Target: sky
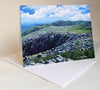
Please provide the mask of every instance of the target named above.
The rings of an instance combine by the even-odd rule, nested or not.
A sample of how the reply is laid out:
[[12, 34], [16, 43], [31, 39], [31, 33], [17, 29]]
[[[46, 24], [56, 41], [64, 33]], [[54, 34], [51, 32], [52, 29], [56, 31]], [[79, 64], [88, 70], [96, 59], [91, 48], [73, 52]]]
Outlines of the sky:
[[78, 20], [87, 21], [91, 21], [90, 14], [90, 10], [89, 5], [59, 5], [43, 6], [30, 6], [22, 5], [24, 6], [20, 6], [21, 20], [21, 24], [42, 24], [51, 23], [59, 20], [72, 21], [80, 21]]

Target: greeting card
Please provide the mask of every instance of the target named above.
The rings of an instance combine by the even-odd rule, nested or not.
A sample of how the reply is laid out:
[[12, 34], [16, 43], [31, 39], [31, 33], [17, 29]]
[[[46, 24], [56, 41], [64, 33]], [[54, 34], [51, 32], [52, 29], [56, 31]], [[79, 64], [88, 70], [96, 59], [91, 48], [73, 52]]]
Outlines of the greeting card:
[[70, 83], [78, 77], [87, 70], [91, 66], [95, 63], [94, 47], [93, 43], [92, 28], [91, 18], [89, 5], [58, 5], [38, 6], [33, 6], [21, 5], [20, 8], [21, 29], [22, 43], [22, 54], [23, 60], [22, 58], [18, 59], [21, 55], [21, 53], [19, 52], [15, 54], [6, 57], [5, 59], [22, 68], [38, 76], [58, 85], [62, 87], [64, 87]]

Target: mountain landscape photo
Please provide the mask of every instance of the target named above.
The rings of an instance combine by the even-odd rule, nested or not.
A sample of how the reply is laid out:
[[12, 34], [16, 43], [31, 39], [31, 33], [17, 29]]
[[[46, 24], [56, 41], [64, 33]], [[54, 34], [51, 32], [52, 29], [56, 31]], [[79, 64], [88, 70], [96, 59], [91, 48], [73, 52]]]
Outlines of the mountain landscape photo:
[[93, 39], [92, 32], [92, 28], [90, 14], [90, 10], [88, 5], [56, 5], [53, 6], [22, 6], [20, 7], [21, 13], [21, 22], [22, 38], [23, 56], [23, 60], [24, 66], [33, 66], [42, 64], [46, 64], [55, 63], [72, 61], [90, 59], [88, 58], [93, 58], [95, 57], [94, 52]]

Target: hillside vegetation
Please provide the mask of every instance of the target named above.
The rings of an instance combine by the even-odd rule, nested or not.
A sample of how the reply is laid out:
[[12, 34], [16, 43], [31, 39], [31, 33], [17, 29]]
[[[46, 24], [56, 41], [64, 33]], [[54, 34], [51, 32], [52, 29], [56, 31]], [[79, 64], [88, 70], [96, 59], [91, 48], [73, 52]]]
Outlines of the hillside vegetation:
[[48, 32], [60, 32], [64, 33], [68, 32], [79, 33], [84, 33], [91, 32], [91, 22], [89, 21], [63, 21], [61, 20], [53, 23], [42, 25], [38, 25], [23, 32], [22, 31], [22, 35], [23, 39], [32, 38], [30, 37], [36, 36], [40, 34], [42, 34]]

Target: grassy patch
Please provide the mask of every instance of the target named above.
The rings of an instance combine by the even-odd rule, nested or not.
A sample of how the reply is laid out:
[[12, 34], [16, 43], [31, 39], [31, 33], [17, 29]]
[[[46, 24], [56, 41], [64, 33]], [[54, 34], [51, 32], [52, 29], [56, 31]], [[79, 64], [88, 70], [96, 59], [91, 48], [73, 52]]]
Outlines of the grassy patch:
[[27, 57], [31, 58], [34, 58], [38, 56], [38, 54], [35, 54]]
[[90, 58], [94, 58], [94, 50], [92, 49], [87, 49], [89, 50], [81, 51], [77, 50], [76, 52], [72, 52], [66, 51], [66, 52], [61, 54], [61, 56], [65, 58], [69, 58], [73, 60], [85, 59]]
[[[45, 61], [53, 59], [56, 55], [56, 54], [52, 55], [49, 55], [45, 57], [40, 58], [36, 58], [32, 61], [29, 62], [32, 62], [39, 63], [41, 61]], [[33, 56], [33, 55], [32, 54], [32, 56]]]
[[92, 31], [90, 30], [78, 30], [75, 32], [81, 34], [84, 33], [88, 33]]

